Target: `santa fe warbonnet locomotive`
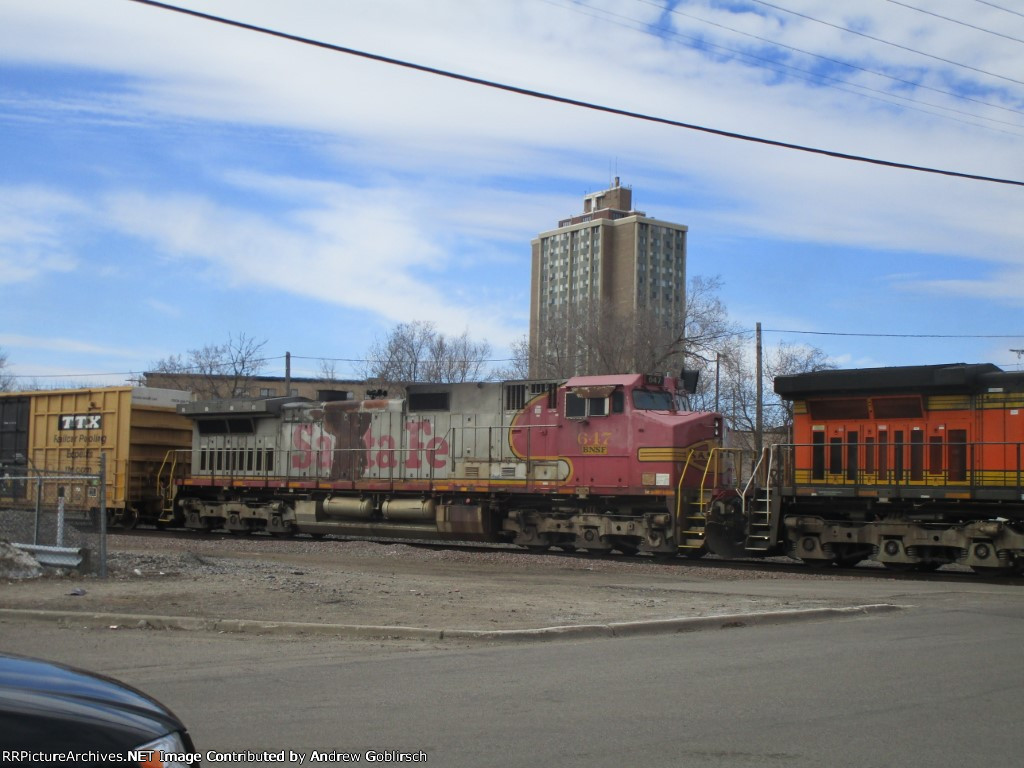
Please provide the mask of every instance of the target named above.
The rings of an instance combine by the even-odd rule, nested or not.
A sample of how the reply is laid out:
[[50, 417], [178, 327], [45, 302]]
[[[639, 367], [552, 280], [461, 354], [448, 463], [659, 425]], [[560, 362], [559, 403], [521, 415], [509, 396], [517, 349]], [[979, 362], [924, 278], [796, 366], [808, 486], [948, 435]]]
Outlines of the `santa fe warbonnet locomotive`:
[[704, 551], [702, 510], [710, 503], [713, 490], [725, 484], [719, 453], [723, 421], [718, 414], [685, 412], [678, 408], [674, 381], [660, 376], [626, 375], [572, 378], [563, 383], [552, 381], [409, 385], [404, 398], [315, 402], [290, 398], [191, 403], [178, 409], [195, 420], [190, 474], [179, 482], [175, 511], [189, 527], [279, 533], [341, 534], [402, 538], [513, 542], [528, 547], [668, 553]]

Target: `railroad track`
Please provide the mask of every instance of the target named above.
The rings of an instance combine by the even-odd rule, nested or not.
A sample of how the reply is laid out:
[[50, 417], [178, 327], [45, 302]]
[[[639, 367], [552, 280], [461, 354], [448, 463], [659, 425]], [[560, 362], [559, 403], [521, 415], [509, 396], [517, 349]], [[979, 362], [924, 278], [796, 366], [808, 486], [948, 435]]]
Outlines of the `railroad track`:
[[[698, 566], [702, 568], [777, 574], [785, 573], [806, 578], [818, 575], [822, 577], [903, 581], [1024, 586], [1024, 576], [993, 576], [978, 574], [963, 566], [946, 566], [936, 571], [892, 570], [868, 560], [854, 567], [841, 568], [837, 566], [813, 567], [785, 557], [774, 557], [762, 559], [724, 558], [713, 554], [699, 559], [653, 557], [649, 555], [594, 554], [581, 551], [573, 553], [552, 549], [546, 552], [528, 551], [515, 545], [424, 541], [395, 539], [386, 541], [428, 550], [479, 553], [506, 552], [541, 558], [557, 558], [569, 560], [592, 560], [596, 558], [626, 563], [635, 562], [684, 569]], [[382, 541], [365, 537], [329, 535], [316, 539], [304, 534], [281, 537], [263, 533], [235, 534], [220, 531], [204, 532], [187, 529], [163, 529], [136, 528], [131, 530], [111, 529], [107, 535], [127, 540], [136, 537], [235, 542], [245, 539], [260, 539], [318, 543], [358, 541]]]

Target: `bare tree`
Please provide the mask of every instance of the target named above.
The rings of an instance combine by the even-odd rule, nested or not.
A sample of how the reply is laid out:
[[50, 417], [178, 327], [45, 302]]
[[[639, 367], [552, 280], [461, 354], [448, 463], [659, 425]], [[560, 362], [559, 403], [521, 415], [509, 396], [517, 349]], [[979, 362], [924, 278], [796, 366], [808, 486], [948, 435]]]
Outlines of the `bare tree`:
[[6, 352], [0, 349], [0, 391], [11, 391], [15, 388], [16, 378], [7, 372], [8, 357]]
[[414, 321], [396, 325], [384, 339], [375, 341], [367, 355], [362, 371], [364, 378], [379, 381], [382, 385], [420, 381], [443, 382], [461, 382], [481, 379], [491, 348], [486, 341], [473, 341], [466, 331], [455, 337], [447, 337], [438, 331], [432, 322]]
[[473, 341], [468, 334], [467, 330], [458, 336], [449, 338], [437, 332], [430, 345], [429, 350], [430, 355], [424, 380], [440, 382], [456, 382], [475, 381], [482, 378], [485, 364], [491, 353], [490, 344], [485, 341]]
[[708, 277], [696, 275], [688, 283], [683, 321], [684, 336], [682, 341], [684, 353], [689, 363], [693, 360], [699, 361], [706, 367], [711, 366], [722, 351], [742, 330], [729, 319], [728, 311], [720, 296], [722, 282], [720, 276]]
[[[837, 367], [822, 350], [816, 347], [783, 342], [765, 353], [763, 390], [764, 394], [763, 425], [765, 430], [777, 431], [788, 430], [792, 424], [792, 403], [783, 400], [774, 393], [773, 381], [776, 376], [830, 369]], [[731, 421], [733, 429], [752, 433], [755, 429], [757, 404], [755, 363], [751, 352], [733, 347], [727, 359], [722, 410]]]
[[338, 377], [336, 367], [336, 361], [325, 358], [319, 360], [317, 377], [324, 381], [337, 381]]
[[208, 344], [201, 348], [188, 350], [184, 355], [172, 355], [158, 361], [153, 365], [152, 372], [158, 374], [173, 387], [192, 391], [200, 399], [222, 399], [238, 396], [245, 391], [250, 380], [261, 373], [266, 363], [261, 352], [267, 340], [259, 342], [244, 333], [230, 335], [227, 341], [221, 344]]
[[530, 349], [528, 336], [524, 334], [510, 344], [510, 358], [507, 365], [493, 369], [489, 378], [500, 381], [529, 379], [530, 375]]
[[[782, 342], [773, 351], [765, 366], [765, 374], [770, 385], [777, 376], [833, 369], [838, 367], [824, 351], [816, 347]], [[773, 385], [765, 389], [772, 392], [772, 401], [779, 414], [775, 421], [788, 430], [793, 425], [793, 403], [775, 395]]]

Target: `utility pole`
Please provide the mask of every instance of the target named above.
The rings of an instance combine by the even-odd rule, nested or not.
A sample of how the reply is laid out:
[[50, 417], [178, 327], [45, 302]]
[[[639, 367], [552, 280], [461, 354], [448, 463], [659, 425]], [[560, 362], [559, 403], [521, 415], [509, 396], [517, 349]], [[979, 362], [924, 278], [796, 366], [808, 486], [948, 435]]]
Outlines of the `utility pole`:
[[763, 368], [762, 335], [761, 323], [757, 321], [756, 326], [756, 411], [755, 434], [755, 447], [756, 453], [755, 462], [760, 460], [763, 444]]
[[720, 366], [721, 354], [716, 351], [716, 366], [715, 371], [716, 375], [715, 382], [715, 407], [714, 409], [716, 413], [720, 411]]
[[291, 356], [290, 352], [286, 352], [285, 357], [285, 384], [284, 388], [285, 390], [284, 395], [289, 396], [291, 392]]

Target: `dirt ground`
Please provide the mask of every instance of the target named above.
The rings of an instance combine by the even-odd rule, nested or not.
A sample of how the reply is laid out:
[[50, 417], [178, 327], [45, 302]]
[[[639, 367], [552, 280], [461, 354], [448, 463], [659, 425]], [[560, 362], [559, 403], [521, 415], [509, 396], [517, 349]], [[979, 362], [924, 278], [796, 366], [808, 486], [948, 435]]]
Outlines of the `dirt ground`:
[[[839, 607], [846, 604], [822, 599], [758, 596], [745, 590], [752, 582], [779, 577], [794, 579], [793, 572], [750, 571], [697, 562], [660, 563], [646, 557], [590, 557], [557, 553], [538, 555], [512, 549], [438, 548], [406, 544], [357, 541], [149, 534], [109, 536], [108, 578], [50, 571], [41, 577], [0, 580], [0, 608], [11, 608], [337, 624], [487, 630], [705, 616], [818, 607]], [[808, 574], [807, 578], [826, 579], [830, 576]]]

